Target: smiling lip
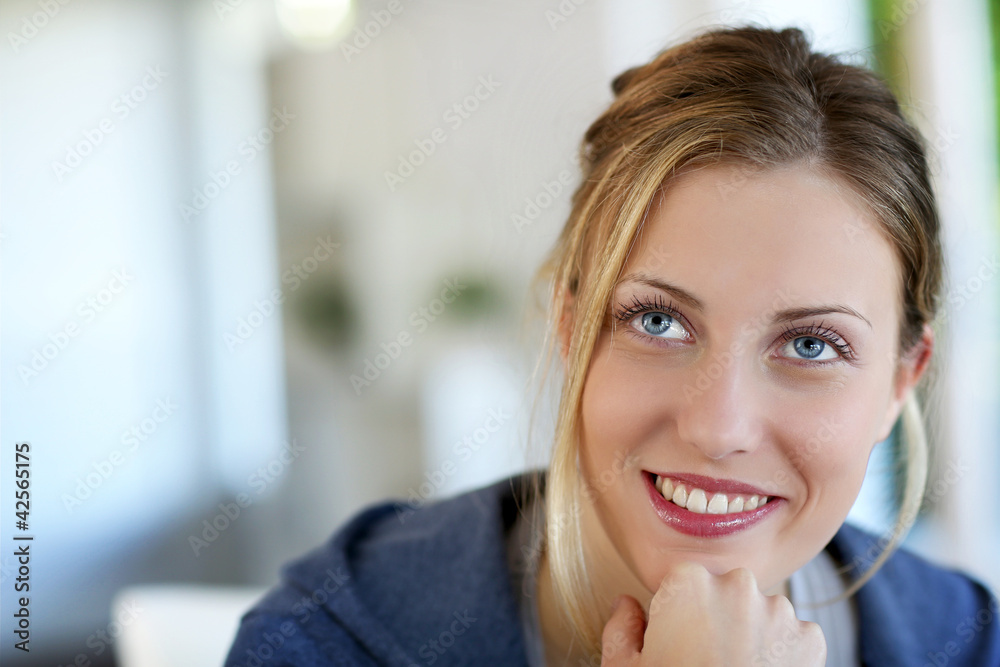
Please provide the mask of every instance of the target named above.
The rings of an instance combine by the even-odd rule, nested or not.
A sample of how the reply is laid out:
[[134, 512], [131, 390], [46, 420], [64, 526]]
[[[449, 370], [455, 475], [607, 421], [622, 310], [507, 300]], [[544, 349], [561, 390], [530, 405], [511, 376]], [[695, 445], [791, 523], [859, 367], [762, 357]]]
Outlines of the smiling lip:
[[773, 496], [774, 494], [748, 484], [732, 480], [721, 480], [693, 474], [683, 474], [648, 471], [652, 474], [686, 484], [688, 487], [699, 488], [709, 493], [718, 493], [769, 496]]
[[[697, 537], [715, 538], [727, 536], [752, 527], [784, 504], [784, 498], [774, 496], [764, 505], [754, 510], [728, 514], [699, 514], [680, 507], [664, 498], [656, 489], [654, 485], [655, 473], [643, 472], [642, 477], [655, 512], [664, 523], [681, 533]], [[764, 495], [760, 490], [745, 484], [723, 480], [715, 480], [694, 475], [663, 475], [714, 493], [746, 493]]]

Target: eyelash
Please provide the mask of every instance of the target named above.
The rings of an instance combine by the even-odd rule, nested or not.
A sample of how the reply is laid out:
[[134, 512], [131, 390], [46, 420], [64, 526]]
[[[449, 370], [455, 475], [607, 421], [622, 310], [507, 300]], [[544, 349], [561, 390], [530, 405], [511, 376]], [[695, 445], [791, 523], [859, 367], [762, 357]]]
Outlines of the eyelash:
[[[817, 325], [810, 325], [795, 327], [790, 326], [783, 330], [780, 336], [784, 344], [796, 338], [808, 336], [820, 339], [834, 347], [843, 357], [849, 361], [855, 360], [855, 354], [850, 345], [839, 336], [837, 332], [824, 326], [822, 321]], [[824, 360], [816, 363], [830, 363], [837, 360]]]
[[645, 300], [641, 302], [637, 297], [633, 296], [633, 306], [628, 306], [623, 303], [619, 304], [618, 310], [615, 315], [616, 319], [626, 324], [638, 315], [647, 312], [662, 312], [679, 321], [683, 319], [674, 307], [672, 301], [664, 303], [661, 296], [657, 295], [654, 301]]
[[[784, 329], [779, 336], [783, 344], [800, 337], [812, 337], [817, 338], [829, 344], [840, 353], [843, 358], [850, 361], [855, 360], [855, 354], [852, 347], [835, 331], [825, 326], [822, 321], [817, 325], [808, 325], [796, 327], [789, 326]], [[626, 324], [638, 315], [648, 312], [662, 312], [683, 323], [683, 319], [678, 311], [674, 307], [672, 301], [664, 302], [661, 296], [657, 295], [653, 300], [641, 300], [634, 296], [631, 307], [621, 302], [613, 317]], [[840, 360], [823, 360], [809, 362], [815, 365], [823, 365], [834, 363]], [[633, 330], [630, 326], [628, 331], [642, 337], [655, 338]]]

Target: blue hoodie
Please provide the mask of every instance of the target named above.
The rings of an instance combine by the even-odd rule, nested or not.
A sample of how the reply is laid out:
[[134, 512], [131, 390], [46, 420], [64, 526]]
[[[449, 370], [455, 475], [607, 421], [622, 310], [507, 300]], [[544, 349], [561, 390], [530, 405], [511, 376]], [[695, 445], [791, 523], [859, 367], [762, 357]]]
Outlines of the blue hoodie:
[[[320, 547], [283, 567], [282, 581], [244, 615], [225, 667], [314, 667], [330, 665], [381, 665], [407, 667], [435, 665], [526, 665], [526, 646], [505, 548], [505, 536], [515, 520], [528, 476], [524, 474], [414, 510], [399, 502], [385, 502], [362, 510]], [[981, 584], [958, 572], [940, 567], [899, 549], [856, 595], [861, 661], [868, 667], [1000, 667], [1000, 624], [998, 602]], [[867, 566], [879, 551], [875, 537], [845, 523], [826, 548], [839, 563]]]

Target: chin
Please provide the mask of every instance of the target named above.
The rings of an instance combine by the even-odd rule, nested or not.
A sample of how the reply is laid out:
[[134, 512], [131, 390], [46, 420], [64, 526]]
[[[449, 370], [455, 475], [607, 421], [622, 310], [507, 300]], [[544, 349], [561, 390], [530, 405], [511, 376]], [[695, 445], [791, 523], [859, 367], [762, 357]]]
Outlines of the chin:
[[722, 575], [738, 568], [747, 568], [753, 573], [761, 588], [770, 587], [785, 579], [772, 571], [766, 565], [750, 558], [698, 549], [681, 548], [658, 550], [650, 556], [650, 560], [640, 573], [640, 579], [651, 594], [657, 590], [664, 578], [673, 566], [682, 562], [693, 562], [702, 566], [712, 575]]

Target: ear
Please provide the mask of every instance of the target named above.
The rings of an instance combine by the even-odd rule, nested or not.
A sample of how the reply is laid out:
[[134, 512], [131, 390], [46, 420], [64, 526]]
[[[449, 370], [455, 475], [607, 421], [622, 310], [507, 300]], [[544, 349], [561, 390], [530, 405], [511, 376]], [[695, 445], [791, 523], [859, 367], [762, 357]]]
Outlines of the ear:
[[907, 399], [929, 365], [934, 345], [934, 332], [929, 323], [925, 323], [920, 339], [916, 342], [900, 361], [896, 369], [893, 385], [893, 393], [878, 438], [876, 442], [880, 442], [888, 437]]

